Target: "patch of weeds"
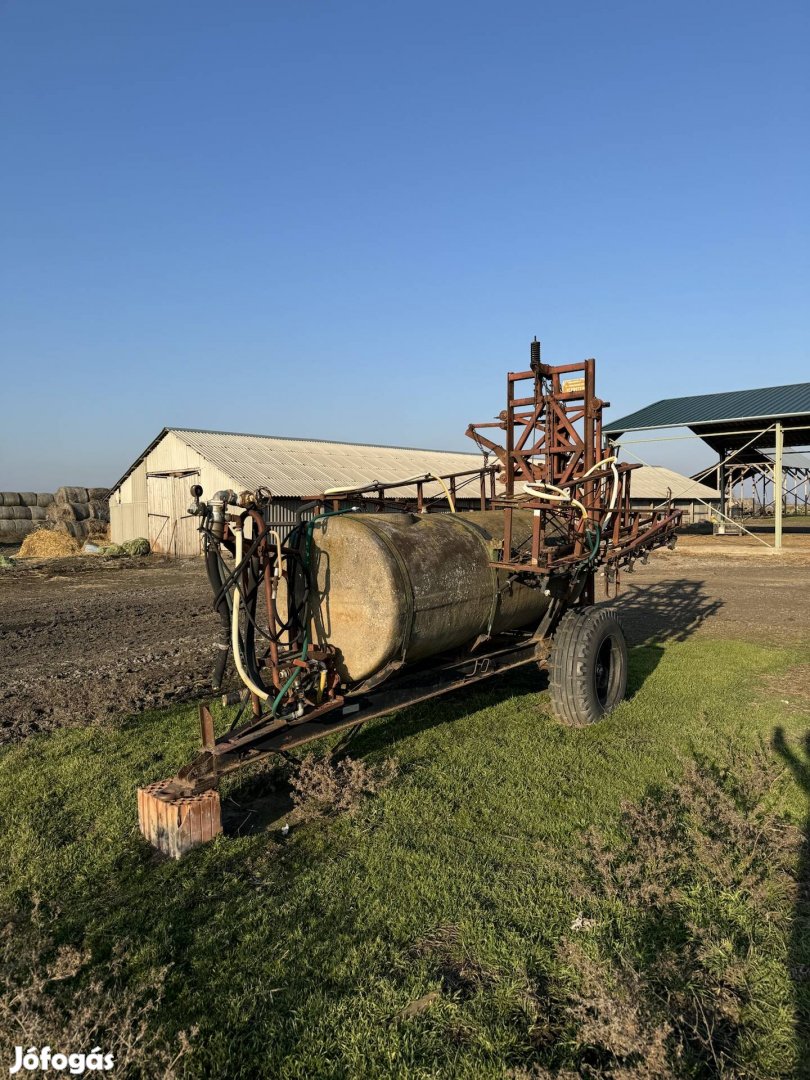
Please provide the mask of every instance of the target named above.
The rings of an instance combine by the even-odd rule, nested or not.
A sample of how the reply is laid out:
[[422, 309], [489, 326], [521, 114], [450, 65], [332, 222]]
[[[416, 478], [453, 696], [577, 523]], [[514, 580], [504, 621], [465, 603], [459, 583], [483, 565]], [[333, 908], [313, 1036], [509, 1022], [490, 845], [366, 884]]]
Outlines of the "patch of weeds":
[[311, 753], [302, 759], [297, 772], [289, 776], [293, 803], [296, 808], [299, 821], [333, 815], [353, 809], [365, 797], [375, 795], [393, 779], [397, 771], [397, 763], [392, 759], [387, 759], [379, 765], [371, 766], [365, 764], [362, 760], [346, 757], [336, 763], [328, 756], [317, 757]]
[[560, 949], [560, 959], [568, 969], [575, 972], [576, 986], [554, 1010], [556, 1022], [551, 1029], [537, 1028], [533, 1031], [537, 1045], [553, 1058], [567, 1044], [567, 1057], [577, 1059], [576, 1072], [565, 1067], [555, 1070], [536, 1064], [530, 1069], [516, 1068], [508, 1074], [512, 1080], [630, 1080], [668, 1080], [677, 1076], [669, 1061], [671, 1028], [669, 1023], [654, 1016], [645, 1002], [642, 981], [634, 972], [607, 971], [576, 944], [566, 942]]
[[608, 980], [603, 969], [578, 945], [567, 943], [563, 950], [563, 959], [576, 970], [579, 983], [578, 991], [571, 997], [568, 1014], [576, 1028], [580, 1075], [597, 1077], [608, 1076], [618, 1080], [631, 1077], [641, 1080], [663, 1080], [674, 1075], [668, 1060], [668, 1043], [672, 1028], [668, 1022], [656, 1017], [645, 1002], [644, 986], [638, 975], [631, 971], [615, 971]]
[[[722, 768], [705, 761], [691, 762], [677, 785], [651, 791], [638, 802], [623, 805], [618, 844], [593, 831], [586, 838], [584, 901], [594, 919], [586, 944], [562, 943], [559, 959], [576, 986], [566, 1006], [580, 1076], [646, 1078], [676, 1076], [769, 1078], [792, 1075], [791, 995], [787, 959], [799, 832], [771, 808], [772, 791], [781, 773], [762, 750], [745, 761], [741, 755]], [[764, 1007], [758, 988], [769, 986], [769, 1007]]]
[[156, 1022], [164, 996], [165, 969], [154, 971], [148, 984], [134, 988], [125, 982], [122, 975], [126, 951], [123, 946], [115, 951], [104, 973], [93, 966], [91, 954], [73, 945], [58, 945], [47, 930], [60, 913], [49, 911], [47, 918], [35, 907], [29, 920], [9, 920], [0, 935], [0, 1028], [12, 1043], [25, 1047], [50, 1045], [55, 1052], [88, 1051], [94, 1046], [114, 1056], [116, 1073], [129, 1076], [174, 1077], [181, 1060], [189, 1054], [196, 1029], [180, 1033], [173, 1045], [164, 1038]]
[[784, 901], [800, 837], [797, 828], [768, 808], [768, 796], [782, 772], [762, 750], [751, 758], [736, 760], [723, 768], [706, 761], [688, 762], [681, 781], [668, 789], [655, 788], [638, 803], [623, 803], [620, 830], [623, 842], [615, 849], [595, 831], [586, 836], [593, 895], [614, 898], [634, 908], [655, 911], [683, 902], [699, 884], [741, 891], [765, 907]]

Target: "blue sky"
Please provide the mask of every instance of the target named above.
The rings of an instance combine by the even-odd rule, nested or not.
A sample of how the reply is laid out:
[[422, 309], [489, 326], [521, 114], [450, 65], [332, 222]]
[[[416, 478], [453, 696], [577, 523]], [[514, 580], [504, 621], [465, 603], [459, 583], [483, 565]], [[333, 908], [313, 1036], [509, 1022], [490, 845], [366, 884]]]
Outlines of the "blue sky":
[[[504, 371], [524, 366], [535, 333], [551, 363], [597, 356], [599, 387], [616, 417], [662, 397], [810, 380], [807, 322], [810, 251], [810, 5], [803, 3], [655, 3], [305, 2], [6, 0], [0, 3], [0, 214], [1, 489], [22, 490], [111, 483], [165, 424], [467, 450], [467, 421], [487, 419], [503, 407]], [[656, 461], [687, 469], [706, 457], [689, 442], [651, 448]]]

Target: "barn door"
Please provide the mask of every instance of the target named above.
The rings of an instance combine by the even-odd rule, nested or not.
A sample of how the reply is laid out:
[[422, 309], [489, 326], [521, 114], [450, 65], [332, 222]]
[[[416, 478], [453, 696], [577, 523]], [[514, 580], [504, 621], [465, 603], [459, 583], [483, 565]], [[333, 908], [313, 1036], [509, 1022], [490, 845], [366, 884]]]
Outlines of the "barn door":
[[164, 475], [147, 475], [147, 498], [149, 531], [148, 540], [153, 551], [157, 553], [170, 553], [170, 549], [172, 529], [172, 477]]
[[188, 509], [192, 502], [189, 488], [199, 474], [199, 469], [162, 473], [147, 473], [147, 495], [150, 544], [154, 552], [176, 556], [199, 555], [201, 548], [200, 538], [197, 528], [199, 521], [188, 514]]
[[192, 483], [196, 482], [197, 472], [192, 478], [188, 475], [172, 477], [172, 493], [174, 526], [173, 545], [172, 554], [180, 556], [197, 555], [201, 553], [201, 537], [198, 531], [200, 519], [189, 515], [188, 511], [193, 502], [190, 490]]

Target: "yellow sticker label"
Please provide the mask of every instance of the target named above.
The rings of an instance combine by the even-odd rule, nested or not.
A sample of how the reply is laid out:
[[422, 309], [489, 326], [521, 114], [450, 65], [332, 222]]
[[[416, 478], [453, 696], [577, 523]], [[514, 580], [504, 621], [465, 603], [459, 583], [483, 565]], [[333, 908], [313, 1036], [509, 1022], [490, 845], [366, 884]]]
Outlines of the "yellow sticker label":
[[583, 377], [565, 380], [562, 383], [562, 393], [582, 393], [585, 389], [585, 378]]

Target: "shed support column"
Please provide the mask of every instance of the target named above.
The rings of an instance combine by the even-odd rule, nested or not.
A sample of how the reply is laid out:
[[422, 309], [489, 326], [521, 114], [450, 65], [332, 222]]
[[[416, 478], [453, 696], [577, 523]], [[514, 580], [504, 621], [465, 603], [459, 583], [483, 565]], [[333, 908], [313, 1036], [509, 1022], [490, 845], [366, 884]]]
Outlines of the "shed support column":
[[775, 515], [774, 546], [776, 550], [781, 550], [782, 546], [783, 487], [783, 429], [782, 424], [777, 422], [776, 426], [775, 451], [773, 474], [774, 507]]
[[[718, 475], [720, 494], [720, 511], [722, 520], [721, 524], [725, 522], [725, 516], [727, 512], [726, 485], [726, 450], [724, 446], [721, 450], [721, 459], [719, 465]], [[723, 527], [722, 532], [726, 531]]]

